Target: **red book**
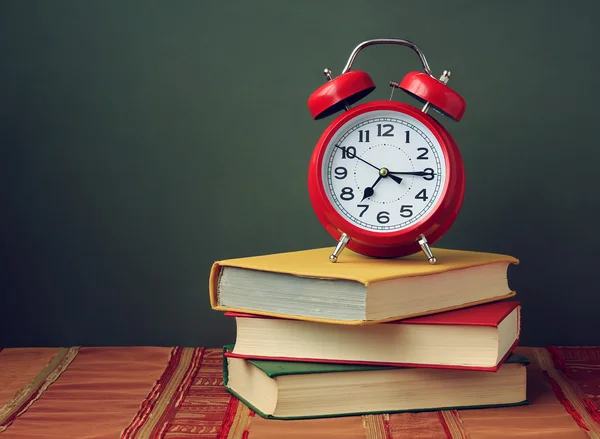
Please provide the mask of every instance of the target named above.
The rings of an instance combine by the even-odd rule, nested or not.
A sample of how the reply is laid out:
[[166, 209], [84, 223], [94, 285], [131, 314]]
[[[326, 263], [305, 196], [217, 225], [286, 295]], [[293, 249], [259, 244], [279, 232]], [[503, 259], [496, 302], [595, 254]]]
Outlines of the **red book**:
[[287, 319], [232, 312], [224, 314], [235, 319], [237, 332], [235, 346], [227, 355], [236, 358], [312, 362], [381, 365], [404, 367], [421, 367], [497, 371], [518, 343], [521, 329], [521, 307], [518, 301], [501, 301], [430, 315], [372, 325], [355, 326]]

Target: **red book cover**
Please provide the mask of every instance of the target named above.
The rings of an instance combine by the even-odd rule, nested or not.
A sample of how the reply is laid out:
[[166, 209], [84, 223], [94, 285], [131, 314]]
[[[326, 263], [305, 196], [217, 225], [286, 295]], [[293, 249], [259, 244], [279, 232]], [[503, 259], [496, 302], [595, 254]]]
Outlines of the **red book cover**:
[[[485, 304], [429, 315], [382, 323], [383, 324], [406, 324], [429, 325], [451, 325], [474, 326], [486, 326], [497, 327], [500, 322], [516, 308], [521, 305], [519, 301], [503, 301]], [[278, 317], [265, 316], [236, 312], [225, 312], [225, 316], [237, 318], [250, 318], [277, 319]]]
[[[499, 323], [521, 304], [517, 301], [501, 301], [430, 315], [383, 323], [384, 324], [437, 325], [453, 325], [498, 327]], [[463, 370], [474, 370], [496, 372], [509, 356], [519, 342], [520, 336], [520, 311], [518, 321], [518, 330], [516, 340], [496, 366], [492, 367], [481, 367], [454, 365], [398, 363], [379, 362], [375, 363], [366, 361], [348, 360], [278, 357], [240, 354], [228, 351], [226, 356], [236, 358], [278, 361], [290, 361], [307, 362], [360, 364], [371, 365], [375, 364], [383, 366], [450, 369]], [[280, 319], [278, 317], [262, 316], [252, 314], [235, 312], [226, 312], [225, 316], [236, 318]]]

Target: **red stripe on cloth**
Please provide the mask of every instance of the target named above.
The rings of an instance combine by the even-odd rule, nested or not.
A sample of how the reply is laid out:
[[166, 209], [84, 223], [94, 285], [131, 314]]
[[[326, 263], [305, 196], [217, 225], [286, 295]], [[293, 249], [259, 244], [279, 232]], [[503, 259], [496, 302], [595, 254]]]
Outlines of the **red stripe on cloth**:
[[389, 416], [383, 416], [383, 423], [385, 435], [385, 439], [394, 439], [392, 435], [391, 430]]
[[232, 425], [233, 421], [235, 418], [239, 403], [239, 401], [236, 397], [232, 396], [230, 400], [219, 431], [217, 435], [217, 439], [226, 439], [228, 435]]
[[560, 370], [564, 372], [565, 372], [565, 363], [563, 358], [560, 352], [557, 347], [553, 346], [546, 346], [546, 350], [548, 351], [556, 369]]
[[194, 378], [201, 366], [205, 348], [195, 348], [192, 358], [183, 378], [180, 383], [175, 393], [169, 402], [167, 407], [163, 412], [153, 431], [152, 430], [151, 438], [162, 439], [167, 431], [177, 411], [188, 392]]
[[[228, 426], [226, 417], [232, 395], [226, 390], [223, 381], [223, 349], [217, 349], [207, 348], [204, 353], [201, 366], [193, 378], [193, 382], [169, 423], [168, 429], [164, 435], [164, 439], [216, 439], [220, 431]], [[239, 404], [237, 410], [229, 428], [229, 435], [233, 435], [233, 430], [241, 427], [250, 412], [246, 407]], [[242, 430], [238, 433], [241, 438]]]
[[134, 438], [155, 407], [160, 395], [172, 377], [180, 362], [183, 352], [183, 348], [179, 347], [174, 347], [171, 352], [168, 364], [160, 378], [156, 382], [151, 390], [145, 399], [141, 404], [140, 409], [128, 427], [123, 432], [120, 439], [130, 439]]
[[[248, 422], [245, 427], [242, 437], [242, 439], [247, 439], [249, 438], [250, 428], [251, 422]], [[251, 409], [250, 408], [249, 417], [249, 418], [253, 418], [255, 416], [255, 412]], [[388, 423], [388, 430], [389, 428], [389, 421]]]
[[[596, 371], [600, 368], [600, 348], [591, 346], [581, 347], [570, 346], [566, 347], [552, 346], [547, 346], [546, 348], [550, 355], [556, 369], [560, 370], [578, 397], [583, 403], [586, 410], [595, 422], [600, 425], [600, 412], [598, 392], [593, 391], [591, 396], [582, 388], [585, 387], [595, 389], [600, 386], [598, 380]], [[583, 375], [582, 371], [589, 372]]]
[[[140, 409], [129, 425], [121, 435], [121, 439], [131, 439], [135, 438], [154, 410], [157, 404], [181, 363], [184, 348], [180, 347], [175, 347], [171, 352], [168, 364], [160, 378], [156, 382], [140, 406]], [[161, 411], [160, 417], [155, 424], [151, 437], [156, 438], [163, 437], [168, 427], [168, 422], [172, 417], [175, 411], [185, 396], [192, 382], [192, 379], [202, 362], [202, 355], [205, 348], [195, 348], [191, 360], [182, 379], [173, 395], [167, 404], [167, 407]]]
[[447, 439], [453, 439], [453, 435], [452, 434], [449, 426], [442, 412], [438, 410], [437, 414], [438, 414], [439, 421], [446, 435]]
[[1, 432], [13, 423], [21, 414], [25, 412], [26, 408], [41, 395], [42, 391], [39, 387], [35, 392], [16, 409], [12, 415], [8, 417], [4, 422], [0, 423], [0, 432]]

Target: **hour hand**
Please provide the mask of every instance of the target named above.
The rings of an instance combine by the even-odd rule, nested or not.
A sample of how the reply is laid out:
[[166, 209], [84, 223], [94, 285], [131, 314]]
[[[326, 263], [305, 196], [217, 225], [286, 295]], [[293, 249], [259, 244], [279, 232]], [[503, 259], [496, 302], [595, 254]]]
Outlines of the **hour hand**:
[[401, 184], [403, 180], [401, 177], [398, 177], [390, 173], [388, 175], [389, 179], [390, 178], [394, 181], [399, 184]]
[[374, 194], [374, 191], [372, 187], [366, 187], [364, 190], [363, 197], [361, 200], [361, 202], [370, 197]]
[[381, 179], [382, 177], [382, 175], [380, 175], [372, 186], [364, 188], [363, 197], [361, 201], [361, 202], [370, 197], [374, 194], [374, 188]]

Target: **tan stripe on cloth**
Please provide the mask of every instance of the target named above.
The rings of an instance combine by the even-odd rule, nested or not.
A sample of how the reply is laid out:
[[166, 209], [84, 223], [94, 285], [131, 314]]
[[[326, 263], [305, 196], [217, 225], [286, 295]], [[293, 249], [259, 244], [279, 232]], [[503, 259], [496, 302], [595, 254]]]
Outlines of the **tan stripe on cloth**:
[[13, 398], [15, 394], [28, 384], [47, 366], [58, 351], [58, 348], [7, 348], [0, 352], [0, 409]]
[[389, 414], [377, 415], [363, 415], [363, 425], [367, 439], [391, 439], [391, 436], [389, 424]]
[[[251, 420], [254, 415], [253, 411], [235, 397], [230, 396], [230, 400], [220, 428], [216, 437], [216, 439], [243, 439], [247, 433]], [[215, 437], [205, 429], [203, 433], [209, 433], [205, 436], [189, 436], [190, 439], [202, 437], [211, 438], [211, 439]], [[172, 436], [179, 438], [185, 436]]]
[[202, 363], [204, 348], [185, 348], [177, 347], [172, 350], [168, 366], [143, 403], [141, 409], [120, 437], [124, 439], [154, 439], [164, 437], [169, 427], [176, 410], [180, 407]]
[[117, 439], [138, 411], [141, 403], [166, 367], [171, 349], [159, 347], [144, 347], [86, 348], [82, 347], [66, 371], [45, 391], [41, 397], [4, 432], [0, 434], [0, 439]]
[[17, 418], [28, 410], [42, 395], [53, 382], [57, 380], [62, 373], [66, 370], [76, 356], [79, 348], [60, 348], [46, 366], [41, 370], [39, 374], [23, 387], [2, 407], [0, 407], [0, 433], [4, 432]]
[[442, 423], [445, 425], [445, 429], [448, 436], [453, 439], [468, 439], [468, 436], [465, 430], [461, 420], [459, 412], [456, 410], [446, 410], [439, 412], [441, 419]]
[[231, 426], [227, 435], [225, 439], [243, 439], [245, 435], [247, 436], [249, 429], [249, 427], [254, 415], [254, 412], [248, 408], [244, 403], [239, 403], [236, 409], [236, 413], [232, 421]]

